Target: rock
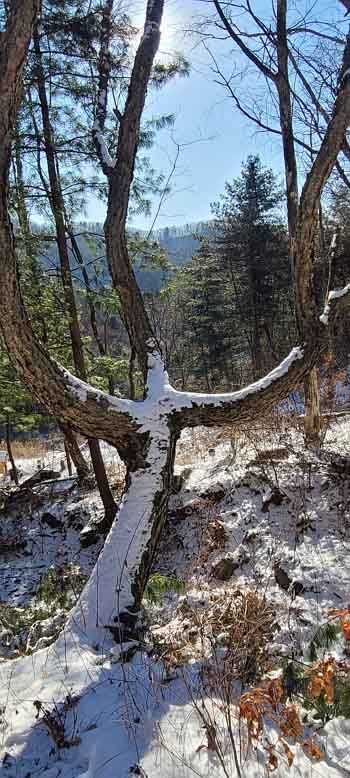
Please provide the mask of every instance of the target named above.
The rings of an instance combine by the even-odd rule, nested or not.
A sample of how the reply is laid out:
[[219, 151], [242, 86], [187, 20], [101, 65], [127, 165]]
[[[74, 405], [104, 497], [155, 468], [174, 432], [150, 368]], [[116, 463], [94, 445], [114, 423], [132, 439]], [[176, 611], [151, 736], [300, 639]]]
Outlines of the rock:
[[225, 581], [230, 579], [234, 572], [239, 566], [238, 564], [234, 562], [232, 558], [226, 557], [218, 561], [212, 568], [212, 573], [218, 580]]
[[217, 580], [225, 581], [229, 580], [232, 576], [235, 570], [236, 570], [243, 564], [247, 563], [249, 560], [249, 556], [244, 548], [240, 546], [235, 552], [228, 553], [212, 565], [212, 573]]
[[201, 494], [201, 497], [206, 500], [209, 500], [214, 503], [218, 503], [226, 496], [227, 492], [224, 487], [220, 484], [213, 484], [211, 487]]
[[268, 512], [271, 504], [279, 507], [286, 498], [286, 496], [278, 487], [273, 487], [263, 498], [262, 511], [264, 513]]
[[62, 522], [57, 516], [47, 511], [43, 513], [41, 517], [41, 521], [49, 526], [50, 528], [55, 529], [62, 529]]
[[259, 534], [257, 530], [252, 529], [247, 531], [243, 539], [243, 542], [248, 544], [253, 543], [258, 539]]
[[89, 512], [86, 508], [79, 505], [73, 505], [65, 510], [64, 517], [67, 526], [76, 530], [81, 531], [88, 520], [89, 516]]
[[183, 521], [187, 518], [193, 513], [195, 509], [194, 504], [191, 503], [184, 506], [179, 506], [171, 509], [169, 516], [173, 523], [177, 524]]
[[286, 571], [282, 568], [278, 562], [274, 562], [274, 569], [275, 579], [277, 583], [283, 590], [288, 591], [292, 593], [296, 596], [301, 594], [306, 590], [302, 582], [291, 579]]
[[249, 463], [251, 465], [256, 465], [264, 463], [268, 463], [274, 461], [280, 461], [289, 458], [291, 452], [289, 448], [285, 446], [279, 447], [270, 449], [262, 450], [257, 454], [256, 458]]
[[178, 600], [178, 603], [176, 609], [176, 613], [182, 615], [186, 615], [190, 613], [192, 609], [191, 608], [190, 604], [186, 595], [181, 595]]
[[294, 596], [298, 596], [301, 594], [305, 591], [305, 588], [302, 582], [295, 580], [296, 581], [292, 581], [291, 587], [291, 591], [296, 595]]
[[292, 581], [286, 571], [282, 568], [278, 562], [274, 562], [274, 571], [276, 583], [283, 589], [286, 591], [288, 591]]
[[100, 539], [100, 535], [106, 535], [109, 531], [111, 526], [111, 522], [104, 516], [98, 520], [92, 521], [88, 523], [80, 533], [80, 539], [81, 545], [85, 548], [95, 543]]
[[18, 637], [14, 634], [12, 630], [7, 628], [1, 629], [1, 623], [0, 625], [0, 657], [3, 659], [12, 659], [19, 655], [19, 642]]

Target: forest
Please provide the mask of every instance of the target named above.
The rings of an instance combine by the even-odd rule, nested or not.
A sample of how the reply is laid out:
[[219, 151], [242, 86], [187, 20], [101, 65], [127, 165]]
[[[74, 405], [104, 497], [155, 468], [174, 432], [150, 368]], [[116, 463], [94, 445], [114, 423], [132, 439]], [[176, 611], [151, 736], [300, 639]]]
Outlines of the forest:
[[350, 777], [350, 49], [350, 0], [131, 0], [0, 0], [0, 775], [9, 778], [192, 778], [285, 778]]

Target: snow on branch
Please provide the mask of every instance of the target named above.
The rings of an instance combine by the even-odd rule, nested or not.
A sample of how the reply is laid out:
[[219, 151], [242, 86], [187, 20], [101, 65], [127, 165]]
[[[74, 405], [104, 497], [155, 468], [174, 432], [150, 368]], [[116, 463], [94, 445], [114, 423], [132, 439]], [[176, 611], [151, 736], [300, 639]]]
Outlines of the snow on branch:
[[108, 87], [111, 67], [110, 48], [112, 33], [112, 24], [113, 0], [106, 0], [105, 5], [102, 11], [101, 36], [98, 70], [99, 77], [98, 84], [98, 96], [95, 119], [92, 130], [93, 139], [103, 171], [107, 174], [116, 167], [116, 160], [110, 155], [104, 134], [104, 130], [107, 116], [108, 98]]
[[[138, 618], [140, 579], [144, 559], [151, 547], [157, 497], [162, 495], [167, 477], [169, 457], [171, 458], [171, 432], [169, 422], [174, 412], [182, 410], [188, 408], [195, 413], [196, 406], [217, 407], [223, 404], [234, 404], [271, 387], [290, 372], [295, 365], [305, 361], [303, 348], [297, 347], [272, 371], [262, 379], [237, 392], [217, 395], [179, 392], [171, 387], [162, 359], [154, 344], [149, 341], [147, 393], [144, 401], [129, 403], [138, 419], [139, 432], [150, 432], [149, 445], [143, 466], [130, 474], [129, 486], [122, 500], [117, 519], [114, 523], [90, 579], [69, 619], [69, 628], [88, 633], [89, 637], [98, 640], [101, 636], [101, 632], [107, 625], [117, 637], [120, 632], [121, 642], [129, 641], [134, 633], [133, 626]], [[86, 385], [74, 381], [76, 390], [86, 391]]]
[[323, 312], [320, 318], [321, 323], [328, 327], [330, 315], [338, 312], [340, 307], [339, 302], [340, 300], [343, 304], [346, 302], [344, 298], [348, 296], [350, 292], [350, 283], [345, 286], [345, 287], [332, 290], [329, 292], [326, 304]]
[[275, 384], [282, 378], [288, 374], [292, 367], [298, 362], [304, 358], [304, 349], [298, 346], [292, 349], [290, 353], [280, 364], [264, 377], [240, 390], [231, 393], [213, 394], [206, 394], [191, 392], [180, 392], [169, 387], [166, 399], [173, 410], [179, 410], [193, 406], [219, 406], [223, 404], [231, 404], [240, 403], [247, 398], [253, 395], [257, 395], [262, 391]]
[[93, 126], [93, 135], [95, 143], [102, 166], [107, 168], [114, 169], [116, 165], [116, 159], [111, 156], [104, 136], [99, 123], [98, 119], [96, 119]]
[[[134, 434], [149, 434], [151, 441], [159, 436], [164, 437], [174, 416], [179, 430], [197, 423], [212, 424], [217, 420], [219, 424], [226, 416], [230, 420], [241, 414], [246, 418], [253, 418], [257, 411], [266, 409], [285, 397], [295, 386], [314, 363], [317, 344], [309, 344], [304, 347], [296, 346], [281, 363], [261, 379], [237, 391], [219, 394], [178, 391], [172, 387], [161, 356], [155, 345], [148, 342], [148, 373], [145, 399], [138, 401], [111, 396], [77, 378], [59, 366], [65, 379], [66, 385], [75, 400], [82, 403], [92, 403], [95, 408], [110, 414], [119, 414], [122, 426], [122, 417], [126, 418], [126, 426]], [[344, 290], [336, 290], [335, 296], [345, 295]], [[114, 423], [111, 417], [111, 429]], [[345, 290], [350, 291], [350, 286]], [[108, 435], [104, 439], [112, 437]]]

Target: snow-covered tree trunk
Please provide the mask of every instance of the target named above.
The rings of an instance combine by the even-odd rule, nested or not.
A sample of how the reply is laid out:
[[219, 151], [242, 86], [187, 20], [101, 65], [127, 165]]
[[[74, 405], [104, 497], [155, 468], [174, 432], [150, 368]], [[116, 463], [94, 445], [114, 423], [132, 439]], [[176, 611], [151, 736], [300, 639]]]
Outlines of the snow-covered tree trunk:
[[314, 349], [305, 354], [301, 349], [293, 349], [289, 356], [274, 370], [262, 379], [240, 391], [216, 395], [179, 392], [171, 387], [162, 360], [153, 343], [149, 342], [146, 400], [132, 404], [132, 413], [138, 426], [144, 459], [136, 468], [128, 472], [124, 495], [115, 521], [91, 576], [69, 619], [68, 627], [87, 635], [97, 642], [101, 639], [101, 631], [107, 627], [125, 650], [137, 639], [142, 596], [166, 516], [169, 497], [171, 493], [176, 443], [182, 429], [200, 424], [215, 425], [231, 419], [253, 420], [256, 407], [265, 411], [286, 395], [286, 387], [301, 379], [315, 355]]
[[142, 596], [163, 526], [166, 518], [168, 501], [171, 490], [176, 439], [164, 423], [164, 428], [148, 438], [148, 453], [143, 467], [128, 475], [124, 495], [115, 521], [105, 542], [104, 546], [87, 585], [69, 619], [69, 624], [88, 634], [90, 641], [94, 636], [97, 642], [101, 636], [101, 629], [109, 628], [118, 643], [126, 644], [138, 638], [138, 626], [140, 626], [140, 608]]

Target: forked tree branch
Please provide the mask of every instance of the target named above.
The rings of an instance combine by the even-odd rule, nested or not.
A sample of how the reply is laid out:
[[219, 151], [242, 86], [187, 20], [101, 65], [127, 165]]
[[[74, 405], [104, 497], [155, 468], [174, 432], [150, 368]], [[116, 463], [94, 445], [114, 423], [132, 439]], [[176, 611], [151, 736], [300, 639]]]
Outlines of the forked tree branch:
[[[50, 358], [34, 336], [23, 305], [18, 284], [13, 237], [8, 216], [7, 191], [11, 138], [20, 99], [22, 71], [38, 6], [32, 1], [30, 14], [27, 5], [21, 5], [15, 19], [11, 19], [4, 38], [0, 43], [0, 89], [0, 103], [2, 110], [0, 121], [0, 181], [2, 185], [0, 201], [0, 282], [1, 286], [0, 309], [0, 327], [13, 362], [22, 378], [34, 396], [54, 415], [62, 422], [90, 437], [102, 438], [116, 446], [124, 460], [134, 469], [144, 464], [148, 437], [153, 435], [159, 424], [169, 427], [175, 438], [184, 427], [199, 425], [221, 425], [229, 421], [253, 419], [258, 413], [270, 408], [285, 397], [299, 383], [316, 363], [324, 342], [326, 330], [320, 322], [310, 331], [308, 341], [294, 350], [278, 367], [260, 381], [249, 386], [241, 391], [222, 395], [206, 395], [176, 391], [170, 386], [159, 354], [154, 351], [155, 343], [145, 338], [143, 347], [147, 355], [148, 395], [142, 403], [112, 397], [78, 380]], [[140, 51], [137, 54], [125, 114], [128, 118], [129, 130], [132, 117], [141, 117], [143, 102], [159, 34], [158, 24], [153, 17], [154, 12], [160, 12], [161, 0], [149, 4], [150, 10]], [[335, 137], [340, 145], [341, 128], [345, 126], [348, 115], [349, 85], [346, 73], [340, 88], [338, 104], [344, 108], [342, 124], [334, 120], [336, 128]], [[119, 147], [119, 152], [130, 166], [137, 144], [134, 132], [133, 138], [124, 138], [125, 146]], [[329, 300], [333, 311], [348, 293], [347, 289], [330, 295]], [[114, 176], [120, 182], [124, 166], [117, 164]], [[307, 283], [307, 269], [303, 276], [303, 266], [300, 262], [300, 282]], [[135, 82], [136, 76], [143, 76], [143, 86]], [[132, 171], [129, 166], [128, 180], [132, 180]], [[8, 56], [8, 61], [3, 58], [4, 50]], [[117, 224], [123, 224], [123, 218]]]

